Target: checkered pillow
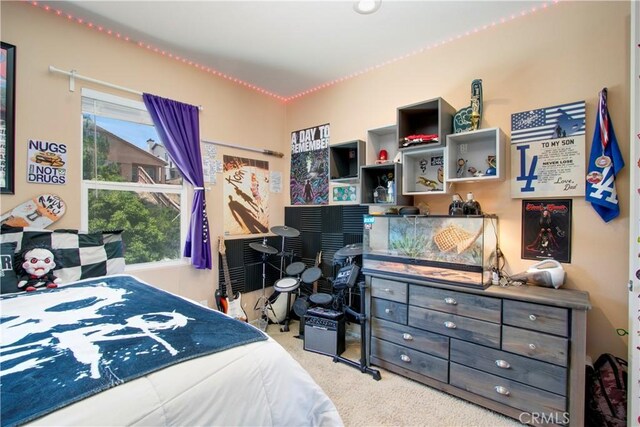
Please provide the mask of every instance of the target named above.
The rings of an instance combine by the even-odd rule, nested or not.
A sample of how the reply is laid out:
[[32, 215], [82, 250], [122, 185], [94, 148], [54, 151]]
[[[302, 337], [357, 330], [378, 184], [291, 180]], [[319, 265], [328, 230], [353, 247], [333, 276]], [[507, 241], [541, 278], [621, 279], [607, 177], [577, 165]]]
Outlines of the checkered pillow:
[[81, 279], [103, 276], [124, 272], [125, 264], [122, 237], [122, 230], [103, 232], [86, 232], [75, 230], [47, 230], [30, 228], [11, 227], [4, 225], [0, 231], [0, 243], [16, 242], [16, 252], [35, 246], [45, 246], [51, 248], [56, 263], [56, 267], [53, 272], [64, 284]]

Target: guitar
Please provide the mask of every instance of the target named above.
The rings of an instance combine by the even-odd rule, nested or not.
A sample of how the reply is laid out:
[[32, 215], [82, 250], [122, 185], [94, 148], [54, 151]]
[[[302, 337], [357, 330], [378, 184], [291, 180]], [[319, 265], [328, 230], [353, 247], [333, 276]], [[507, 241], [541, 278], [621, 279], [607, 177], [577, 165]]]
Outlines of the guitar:
[[231, 317], [246, 322], [248, 321], [247, 315], [242, 306], [241, 297], [241, 293], [239, 292], [234, 295], [231, 285], [231, 281], [226, 256], [226, 248], [224, 243], [224, 239], [221, 235], [219, 238], [219, 251], [221, 256], [223, 267], [225, 284], [226, 288], [226, 292], [223, 296], [220, 290], [216, 291], [216, 299], [219, 309]]

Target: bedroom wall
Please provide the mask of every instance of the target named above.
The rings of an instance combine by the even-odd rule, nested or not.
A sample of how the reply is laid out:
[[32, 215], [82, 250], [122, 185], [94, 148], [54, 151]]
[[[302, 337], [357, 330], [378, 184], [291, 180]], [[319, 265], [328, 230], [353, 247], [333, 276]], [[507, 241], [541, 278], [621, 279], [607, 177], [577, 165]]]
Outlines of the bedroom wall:
[[[441, 96], [457, 109], [469, 104], [471, 80], [483, 78], [484, 110], [482, 128], [499, 127], [509, 134], [511, 113], [582, 100], [587, 102], [587, 158], [591, 146], [598, 93], [604, 86], [609, 89], [609, 109], [627, 166], [616, 179], [621, 209], [621, 216], [606, 225], [583, 198], [573, 198], [573, 231], [571, 264], [563, 264], [568, 276], [566, 287], [589, 291], [593, 307], [588, 316], [588, 352], [594, 359], [605, 350], [626, 358], [627, 339], [617, 336], [615, 328], [627, 328], [627, 290], [629, 214], [629, 167], [635, 167], [635, 159], [629, 159], [629, 3], [620, 1], [606, 2], [563, 2], [536, 13], [438, 47], [301, 98], [288, 106], [286, 129], [291, 131], [329, 122], [331, 126], [331, 144], [360, 138], [366, 140], [368, 130], [395, 123], [397, 107]], [[507, 261], [507, 271], [514, 273], [526, 270], [534, 261], [520, 259], [521, 201], [510, 197], [510, 181], [460, 185], [454, 189], [461, 194], [472, 191], [486, 212], [498, 214], [500, 222], [500, 244]], [[452, 197], [445, 195], [419, 196], [414, 202], [428, 202], [432, 213], [445, 214]], [[507, 165], [511, 156], [507, 150]]]
[[[56, 192], [68, 205], [68, 211], [56, 225], [60, 228], [79, 228], [81, 218], [80, 201], [81, 175], [81, 112], [80, 108], [81, 86], [140, 101], [142, 97], [76, 80], [76, 92], [70, 92], [68, 77], [48, 72], [49, 64], [64, 70], [75, 69], [80, 74], [133, 89], [204, 107], [200, 115], [201, 138], [263, 149], [282, 151], [281, 137], [285, 132], [285, 107], [280, 101], [140, 48], [76, 24], [24, 2], [1, 2], [1, 40], [17, 46], [15, 194], [0, 196], [1, 213], [42, 192]], [[213, 306], [213, 293], [217, 285], [217, 236], [222, 234], [222, 186], [218, 183], [207, 192], [207, 205], [212, 238], [214, 267], [211, 271], [194, 270], [187, 263], [176, 266], [131, 271], [146, 281], [198, 301], [206, 300]], [[39, 185], [26, 183], [26, 141], [33, 138], [65, 143], [71, 148], [68, 157], [68, 183], [64, 185]], [[288, 165], [284, 160], [259, 153], [218, 147], [218, 157], [228, 154], [269, 161], [269, 169], [285, 173]], [[271, 225], [284, 224], [283, 198], [286, 192], [269, 196]], [[247, 307], [253, 307], [252, 295], [243, 299]]]

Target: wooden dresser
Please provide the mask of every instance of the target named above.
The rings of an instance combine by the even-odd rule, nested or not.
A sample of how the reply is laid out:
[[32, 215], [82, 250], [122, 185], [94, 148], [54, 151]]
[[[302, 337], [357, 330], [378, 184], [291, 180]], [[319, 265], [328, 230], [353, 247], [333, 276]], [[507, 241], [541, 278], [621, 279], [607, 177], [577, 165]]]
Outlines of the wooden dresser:
[[413, 279], [398, 279], [378, 273], [366, 272], [366, 311], [370, 320], [367, 324], [367, 352], [370, 363], [496, 411], [528, 424], [568, 424], [581, 427], [584, 423], [585, 355], [586, 339], [586, 311], [591, 307], [587, 292], [530, 286], [512, 287], [491, 286], [484, 290], [447, 285]]

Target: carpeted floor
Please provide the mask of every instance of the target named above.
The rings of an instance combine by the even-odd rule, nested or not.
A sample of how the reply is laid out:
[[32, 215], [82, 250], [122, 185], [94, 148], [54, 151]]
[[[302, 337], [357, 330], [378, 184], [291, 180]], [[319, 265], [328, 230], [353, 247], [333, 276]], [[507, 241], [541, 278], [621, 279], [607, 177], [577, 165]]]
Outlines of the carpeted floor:
[[[304, 350], [302, 340], [294, 337], [298, 334], [298, 322], [292, 322], [289, 332], [281, 333], [278, 325], [269, 325], [266, 332], [282, 345], [311, 375], [333, 401], [347, 427], [366, 426], [426, 426], [431, 427], [448, 426], [521, 426], [517, 421], [397, 375], [380, 369], [382, 379], [376, 382], [371, 375], [362, 373], [357, 369], [342, 363], [334, 363], [331, 357]], [[347, 349], [343, 356], [358, 362], [360, 355], [359, 325], [349, 325], [347, 332]]]

